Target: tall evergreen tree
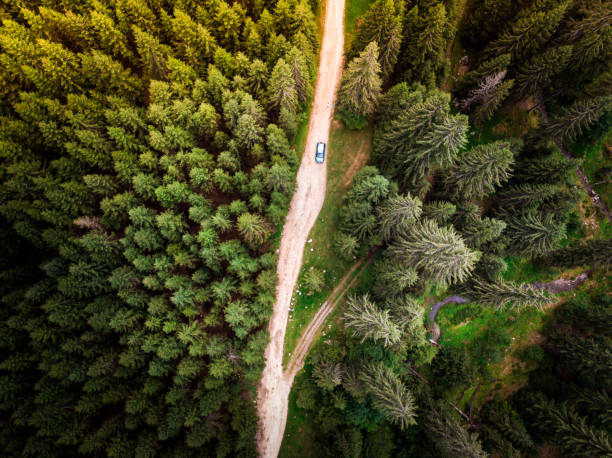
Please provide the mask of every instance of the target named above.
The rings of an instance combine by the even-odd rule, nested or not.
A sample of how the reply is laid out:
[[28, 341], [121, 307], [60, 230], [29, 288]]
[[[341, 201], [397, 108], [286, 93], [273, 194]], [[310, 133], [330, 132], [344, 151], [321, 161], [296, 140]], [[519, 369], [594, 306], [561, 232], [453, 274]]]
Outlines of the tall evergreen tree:
[[536, 2], [532, 8], [527, 8], [520, 13], [510, 27], [495, 40], [489, 44], [485, 51], [486, 56], [495, 57], [502, 54], [511, 53], [514, 61], [535, 54], [550, 38], [562, 20], [573, 0], [565, 0], [558, 2], [553, 0], [552, 5], [547, 1]]
[[550, 213], [542, 214], [532, 211], [528, 211], [517, 216], [513, 216], [507, 221], [508, 225], [506, 233], [508, 234], [510, 247], [513, 251], [530, 255], [541, 254], [556, 248], [557, 244], [565, 237], [565, 223], [560, 223], [555, 221]]
[[443, 284], [447, 284], [462, 281], [468, 277], [480, 256], [479, 252], [469, 250], [459, 235], [451, 227], [439, 227], [434, 221], [426, 220], [416, 224], [403, 234], [399, 235], [389, 248], [391, 254], [407, 265], [423, 271], [428, 279]]
[[415, 409], [414, 400], [412, 394], [405, 386], [393, 370], [381, 363], [370, 363], [361, 374], [361, 379], [364, 384], [366, 389], [373, 396], [375, 406], [384, 412], [386, 417], [392, 422], [397, 424], [403, 429], [408, 426], [416, 423], [415, 416]]
[[469, 295], [475, 302], [486, 305], [492, 305], [499, 309], [507, 306], [515, 308], [529, 306], [541, 308], [555, 299], [543, 292], [527, 284], [517, 285], [509, 282], [487, 283], [476, 280], [470, 290]]
[[358, 56], [361, 51], [366, 48], [369, 43], [376, 42], [379, 48], [379, 60], [381, 68], [381, 73], [383, 80], [388, 80], [393, 70], [398, 57], [402, 38], [402, 23], [401, 19], [402, 13], [399, 9], [404, 5], [390, 0], [377, 0], [370, 6], [368, 10], [360, 19], [360, 23], [357, 29], [356, 35], [351, 44], [351, 49], [347, 55], [347, 59], [352, 59]]
[[472, 434], [467, 431], [446, 405], [439, 402], [429, 407], [424, 419], [425, 428], [426, 432], [436, 446], [445, 457], [458, 456], [474, 458], [484, 458], [488, 456], [483, 450], [476, 434]]
[[382, 203], [378, 208], [378, 213], [381, 231], [385, 240], [390, 240], [397, 234], [405, 230], [420, 217], [422, 211], [421, 207], [422, 205], [419, 199], [408, 195], [398, 195], [390, 198]]
[[381, 91], [381, 86], [382, 82], [380, 77], [381, 67], [378, 61], [379, 53], [379, 49], [376, 42], [371, 42], [359, 55], [350, 62], [343, 76], [341, 84], [338, 93], [338, 102], [340, 110], [345, 110], [357, 115], [367, 116], [374, 113]]
[[522, 96], [527, 96], [535, 94], [538, 89], [548, 88], [556, 75], [562, 72], [569, 61], [572, 53], [572, 46], [560, 46], [560, 47], [548, 49], [543, 53], [535, 56], [527, 62], [518, 67], [516, 76], [514, 89]]
[[560, 138], [569, 140], [573, 140], [579, 135], [585, 132], [607, 112], [609, 111], [612, 103], [612, 96], [600, 96], [600, 97], [578, 100], [568, 107], [563, 109], [558, 115], [551, 118], [544, 126], [544, 131], [554, 138]]
[[379, 309], [370, 299], [367, 294], [362, 296], [353, 296], [349, 297], [344, 315], [345, 325], [353, 331], [354, 335], [359, 336], [364, 340], [370, 338], [374, 340], [382, 340], [383, 345], [389, 346], [398, 342], [401, 337], [401, 329], [392, 321], [388, 311]]
[[512, 152], [507, 142], [500, 141], [484, 145], [480, 145], [466, 152], [454, 163], [444, 181], [454, 197], [468, 200], [483, 197], [493, 192], [495, 188], [509, 179], [512, 165], [514, 161]]
[[543, 255], [537, 258], [538, 262], [546, 265], [561, 266], [565, 267], [588, 266], [597, 267], [595, 266], [606, 265], [612, 263], [612, 241], [608, 240], [601, 240], [591, 239], [581, 243], [576, 243], [566, 247], [550, 251]]

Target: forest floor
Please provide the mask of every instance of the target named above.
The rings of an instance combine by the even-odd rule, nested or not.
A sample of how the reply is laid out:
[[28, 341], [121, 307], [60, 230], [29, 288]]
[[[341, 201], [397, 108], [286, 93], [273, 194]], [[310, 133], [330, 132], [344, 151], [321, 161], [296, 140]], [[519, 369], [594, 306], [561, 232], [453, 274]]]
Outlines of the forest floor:
[[270, 341], [265, 351], [266, 363], [258, 388], [257, 399], [257, 409], [259, 420], [257, 439], [258, 450], [261, 457], [277, 457], [280, 448], [286, 423], [290, 386], [283, 376], [283, 356], [284, 340], [292, 294], [299, 274], [306, 240], [324, 202], [326, 190], [326, 164], [317, 164], [314, 160], [315, 145], [319, 142], [327, 143], [336, 91], [341, 77], [343, 59], [344, 33], [343, 27], [344, 11], [344, 0], [328, 0], [326, 7], [323, 38], [313, 104], [310, 117], [310, 125], [301, 164], [297, 176], [297, 185], [282, 232], [277, 270], [278, 280], [275, 305], [269, 325]]

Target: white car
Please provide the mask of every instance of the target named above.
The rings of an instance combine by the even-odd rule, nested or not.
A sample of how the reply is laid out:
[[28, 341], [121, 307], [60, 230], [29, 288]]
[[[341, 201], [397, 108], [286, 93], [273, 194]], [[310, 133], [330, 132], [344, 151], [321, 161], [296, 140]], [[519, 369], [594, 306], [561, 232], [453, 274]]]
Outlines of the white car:
[[318, 142], [316, 148], [315, 161], [318, 163], [323, 163], [325, 158], [325, 153], [326, 147], [325, 143], [321, 142]]

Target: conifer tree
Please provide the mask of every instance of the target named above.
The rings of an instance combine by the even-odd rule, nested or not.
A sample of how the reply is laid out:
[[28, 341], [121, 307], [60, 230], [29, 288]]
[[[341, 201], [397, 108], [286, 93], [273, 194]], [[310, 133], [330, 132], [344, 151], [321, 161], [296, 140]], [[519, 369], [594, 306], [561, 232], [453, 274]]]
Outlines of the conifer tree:
[[271, 103], [280, 110], [285, 109], [292, 113], [296, 112], [298, 101], [298, 92], [291, 68], [284, 59], [279, 59], [274, 67], [270, 76], [268, 93]]
[[419, 199], [408, 195], [398, 195], [390, 198], [383, 202], [378, 208], [378, 213], [381, 231], [385, 240], [390, 240], [397, 234], [405, 230], [420, 217], [422, 209], [421, 208], [422, 204]]
[[560, 266], [566, 267], [589, 266], [595, 267], [612, 263], [612, 241], [608, 240], [599, 240], [591, 239], [581, 243], [575, 243], [569, 246], [550, 251], [543, 255], [537, 258], [538, 262], [545, 265]]
[[486, 95], [478, 107], [474, 111], [471, 116], [475, 123], [481, 124], [491, 118], [511, 92], [514, 85], [514, 80], [510, 79], [504, 81], [500, 84], [494, 87], [492, 91]]
[[376, 135], [374, 142], [374, 154], [377, 162], [386, 173], [394, 176], [400, 174], [404, 176], [407, 183], [416, 184], [434, 165], [449, 166], [454, 162], [456, 156], [466, 143], [467, 123], [467, 117], [460, 114], [453, 115], [449, 114], [448, 96], [435, 91], [426, 101], [414, 104]]
[[600, 96], [600, 97], [578, 100], [568, 107], [561, 110], [559, 114], [551, 118], [549, 122], [545, 124], [544, 131], [552, 137], [572, 140], [586, 131], [596, 122], [601, 118], [603, 114], [609, 111], [612, 101], [612, 96]]
[[313, 371], [313, 377], [317, 385], [322, 388], [329, 391], [333, 390], [337, 386], [341, 384], [343, 380], [343, 368], [341, 364], [328, 361], [322, 361], [316, 365]]
[[494, 191], [496, 186], [500, 185], [509, 179], [513, 161], [513, 154], [507, 142], [499, 141], [485, 145], [480, 145], [464, 153], [452, 166], [446, 178], [446, 184], [455, 198], [462, 198], [466, 200], [482, 198]]
[[563, 18], [573, 0], [564, 0], [551, 7], [545, 2], [536, 2], [532, 8], [527, 8], [520, 13], [510, 27], [488, 46], [484, 53], [488, 56], [493, 57], [508, 53], [512, 54], [514, 61], [536, 53], [542, 45], [548, 41]]
[[481, 253], [469, 250], [459, 235], [450, 227], [439, 227], [434, 221], [426, 220], [416, 224], [403, 234], [399, 235], [389, 248], [390, 252], [399, 260], [407, 265], [423, 271], [428, 279], [441, 284], [447, 284], [465, 280], [473, 269]]
[[535, 208], [555, 195], [559, 187], [552, 184], [523, 184], [516, 186], [511, 186], [505, 189], [501, 192], [497, 194], [497, 200], [500, 206], [505, 209], [528, 208]]
[[518, 285], [508, 282], [503, 281], [498, 283], [487, 283], [480, 281], [475, 281], [471, 287], [469, 295], [475, 302], [485, 305], [494, 305], [498, 310], [506, 306], [517, 308], [528, 306], [532, 307], [541, 308], [545, 305], [553, 301], [554, 299], [542, 291], [536, 289], [528, 284]]
[[508, 235], [510, 247], [515, 252], [532, 255], [542, 254], [555, 248], [559, 242], [565, 237], [565, 223], [560, 223], [555, 221], [550, 213], [542, 214], [533, 211], [529, 211], [512, 217], [507, 221], [508, 224], [506, 234]]
[[405, 386], [397, 375], [389, 368], [381, 363], [370, 363], [362, 372], [360, 377], [366, 389], [373, 396], [375, 406], [386, 414], [385, 415], [390, 421], [399, 425], [401, 429], [416, 423], [415, 416], [416, 416], [413, 395]]
[[584, 417], [578, 415], [574, 409], [565, 404], [557, 404], [551, 401], [544, 400], [531, 407], [530, 409], [542, 423], [542, 428], [546, 428], [548, 433], [553, 435], [556, 441], [563, 449], [567, 453], [579, 456], [603, 456], [612, 455], [612, 446], [608, 435], [605, 431], [598, 430], [589, 425]]
[[345, 110], [357, 115], [368, 116], [374, 112], [381, 92], [381, 80], [380, 75], [381, 69], [378, 59], [379, 52], [377, 42], [371, 42], [360, 54], [349, 63], [342, 80], [338, 93], [338, 103], [341, 110]]
[[383, 346], [389, 346], [398, 342], [401, 337], [401, 331], [397, 325], [392, 321], [388, 311], [381, 310], [372, 302], [367, 294], [362, 296], [353, 296], [349, 297], [344, 315], [345, 325], [350, 328], [355, 336], [360, 336], [362, 343], [365, 339], [382, 340]]
[[522, 96], [527, 96], [535, 94], [540, 89], [548, 88], [555, 76], [564, 70], [571, 56], [572, 52], [571, 46], [562, 46], [549, 49], [543, 53], [535, 56], [527, 62], [518, 67], [515, 82], [514, 89]]
[[461, 424], [459, 420], [450, 409], [440, 401], [428, 407], [424, 422], [426, 432], [436, 446], [444, 456], [458, 456], [474, 458], [486, 458], [488, 455], [484, 452], [476, 434], [470, 434]]
[[355, 58], [370, 42], [377, 42], [379, 49], [379, 60], [381, 68], [381, 73], [383, 80], [388, 80], [396, 63], [400, 49], [402, 37], [401, 11], [398, 10], [401, 4], [397, 4], [392, 0], [378, 0], [370, 6], [368, 10], [360, 19], [360, 23], [355, 37], [351, 45], [351, 49], [347, 56], [348, 60]]
[[450, 202], [442, 201], [431, 201], [424, 205], [422, 214], [424, 218], [430, 219], [435, 221], [440, 225], [445, 224], [453, 215], [456, 211], [456, 206]]
[[383, 299], [393, 296], [398, 296], [404, 293], [407, 289], [415, 284], [418, 279], [418, 274], [413, 268], [405, 266], [397, 262], [393, 262], [388, 258], [376, 262], [374, 265], [376, 282], [373, 286], [373, 290], [378, 298]]
[[241, 234], [247, 242], [257, 245], [263, 243], [270, 233], [270, 227], [263, 217], [255, 213], [244, 213], [238, 217], [237, 223], [237, 227]]

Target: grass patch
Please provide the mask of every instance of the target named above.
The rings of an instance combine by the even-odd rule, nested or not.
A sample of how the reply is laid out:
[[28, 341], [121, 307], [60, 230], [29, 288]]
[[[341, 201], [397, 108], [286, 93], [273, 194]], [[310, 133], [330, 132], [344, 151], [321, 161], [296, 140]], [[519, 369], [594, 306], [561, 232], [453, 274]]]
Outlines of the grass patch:
[[345, 51], [349, 50], [352, 41], [354, 37], [357, 25], [357, 18], [366, 12], [373, 0], [347, 0], [345, 10]]
[[[336, 285], [353, 263], [343, 260], [337, 256], [333, 247], [333, 238], [339, 223], [339, 211], [346, 193], [352, 182], [352, 177], [368, 160], [371, 147], [371, 129], [367, 127], [360, 131], [350, 131], [334, 121], [330, 133], [327, 162], [327, 191], [325, 201], [317, 220], [310, 233], [305, 248], [302, 266], [292, 301], [293, 310], [290, 314], [284, 345], [285, 353], [284, 359], [285, 365], [303, 330]], [[325, 274], [325, 286], [320, 292], [309, 294], [304, 285], [304, 274], [314, 267]]]
[[[310, 457], [317, 456], [316, 449], [316, 432], [311, 421], [297, 405], [295, 392], [292, 390], [289, 395], [288, 417], [281, 447], [279, 454], [279, 458]], [[307, 376], [302, 370], [296, 377], [296, 383], [299, 378]]]

